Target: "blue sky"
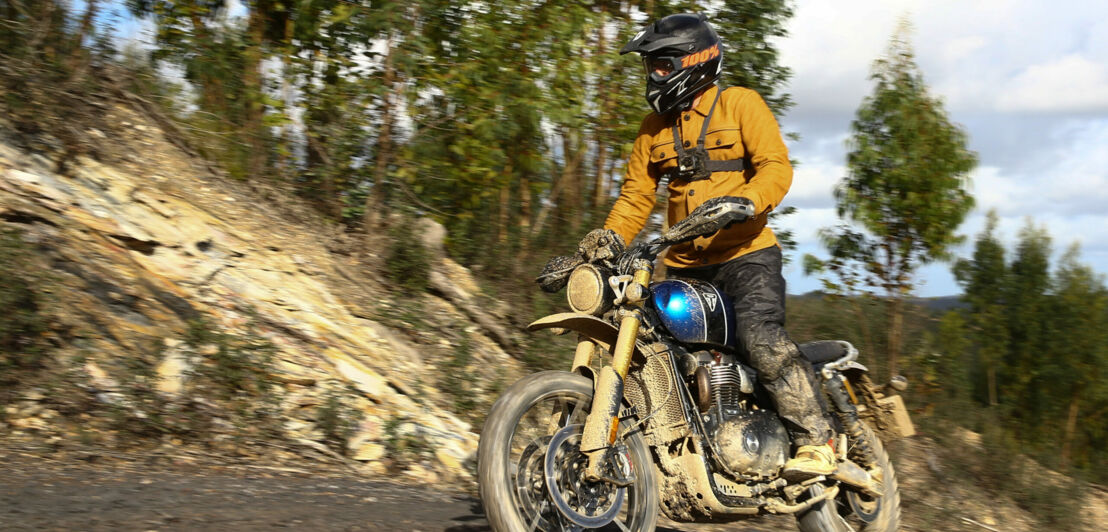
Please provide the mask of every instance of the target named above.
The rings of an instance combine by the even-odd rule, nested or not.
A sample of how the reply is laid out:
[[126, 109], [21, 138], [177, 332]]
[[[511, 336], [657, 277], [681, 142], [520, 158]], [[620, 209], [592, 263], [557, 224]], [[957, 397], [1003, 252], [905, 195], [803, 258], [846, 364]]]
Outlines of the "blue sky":
[[[965, 128], [981, 162], [970, 178], [977, 205], [959, 231], [969, 238], [958, 254], [968, 257], [987, 210], [995, 208], [1000, 216], [1000, 234], [1011, 249], [1027, 216], [1050, 231], [1058, 255], [1074, 241], [1081, 242], [1083, 260], [1101, 272], [1108, 272], [1108, 0], [881, 0], [798, 0], [789, 36], [778, 43], [784, 63], [794, 70], [789, 90], [797, 104], [781, 121], [783, 129], [800, 133], [802, 140], [789, 143], [792, 156], [800, 161], [792, 189], [784, 204], [796, 206], [800, 211], [780, 224], [793, 230], [800, 244], [797, 257], [804, 253], [823, 254], [815, 235], [819, 228], [836, 224], [832, 189], [846, 173], [844, 166], [849, 125], [861, 100], [873, 90], [868, 78], [872, 61], [883, 53], [901, 18], [907, 18], [914, 27], [912, 40], [922, 73], [933, 94], [941, 98], [952, 120]], [[918, 295], [937, 296], [961, 292], [944, 263], [923, 268]], [[802, 275], [798, 260], [786, 270], [790, 293], [803, 293], [820, 287], [819, 279]]]

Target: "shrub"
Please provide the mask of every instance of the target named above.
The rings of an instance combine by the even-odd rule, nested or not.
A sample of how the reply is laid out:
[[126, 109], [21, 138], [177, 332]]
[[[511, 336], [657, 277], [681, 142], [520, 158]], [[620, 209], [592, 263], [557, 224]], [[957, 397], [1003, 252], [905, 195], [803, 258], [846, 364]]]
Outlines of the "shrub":
[[396, 415], [386, 420], [383, 429], [384, 438], [383, 442], [387, 454], [396, 469], [404, 469], [409, 464], [418, 462], [430, 457], [433, 453], [433, 447], [426, 437], [420, 432], [418, 427], [405, 415]]
[[390, 230], [390, 238], [387, 250], [385, 272], [388, 278], [395, 282], [400, 290], [408, 294], [417, 294], [425, 291], [428, 285], [432, 258], [420, 240], [413, 227], [414, 220], [409, 217], [403, 217], [393, 224]]
[[316, 413], [317, 419], [316, 424], [324, 435], [326, 444], [336, 451], [345, 453], [349, 439], [354, 435], [364, 416], [363, 412], [351, 406], [358, 393], [348, 386], [342, 386], [333, 384], [327, 388]]
[[0, 271], [0, 319], [0, 384], [9, 385], [18, 370], [38, 367], [42, 362], [44, 352], [43, 333], [47, 330], [48, 320], [45, 301], [39, 289], [42, 279], [33, 264], [31, 254], [17, 232], [5, 229], [0, 231], [0, 264], [5, 265]]

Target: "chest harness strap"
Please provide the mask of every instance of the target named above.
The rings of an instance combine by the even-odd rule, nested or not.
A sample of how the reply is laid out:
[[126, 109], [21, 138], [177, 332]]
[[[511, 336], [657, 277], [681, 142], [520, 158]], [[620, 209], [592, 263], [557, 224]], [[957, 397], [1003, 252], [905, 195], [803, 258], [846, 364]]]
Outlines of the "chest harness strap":
[[675, 123], [672, 128], [675, 147], [678, 157], [678, 167], [667, 173], [670, 178], [691, 181], [709, 179], [714, 172], [738, 171], [744, 170], [744, 163], [742, 159], [728, 160], [710, 160], [705, 146], [706, 136], [714, 110], [723, 90], [718, 89], [708, 113], [705, 118], [696, 146], [691, 152], [685, 150], [680, 134], [679, 122]]

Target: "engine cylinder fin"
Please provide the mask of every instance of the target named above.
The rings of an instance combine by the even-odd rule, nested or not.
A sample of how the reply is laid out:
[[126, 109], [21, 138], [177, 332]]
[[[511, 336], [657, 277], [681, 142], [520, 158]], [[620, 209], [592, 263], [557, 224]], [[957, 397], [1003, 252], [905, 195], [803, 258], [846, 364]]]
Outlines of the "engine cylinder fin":
[[713, 405], [726, 409], [738, 409], [743, 398], [742, 389], [743, 382], [737, 366], [726, 364], [713, 364], [710, 368], [713, 393]]

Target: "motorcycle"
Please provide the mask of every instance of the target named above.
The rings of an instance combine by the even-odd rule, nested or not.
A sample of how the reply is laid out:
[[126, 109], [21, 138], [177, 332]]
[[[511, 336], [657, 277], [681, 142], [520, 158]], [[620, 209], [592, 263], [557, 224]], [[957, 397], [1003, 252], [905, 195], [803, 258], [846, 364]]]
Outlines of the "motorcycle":
[[677, 522], [725, 522], [767, 514], [792, 514], [802, 532], [893, 531], [899, 529], [900, 499], [894, 467], [880, 437], [911, 435], [911, 423], [894, 389], [904, 389], [901, 380], [882, 387], [870, 381], [854, 347], [843, 341], [820, 341], [799, 346], [816, 371], [836, 433], [837, 470], [831, 475], [790, 481], [779, 474], [791, 451], [789, 435], [752, 368], [743, 363], [727, 331], [709, 331], [710, 312], [729, 307], [726, 296], [709, 283], [674, 280], [652, 281], [655, 257], [667, 247], [711, 234], [754, 215], [747, 204], [728, 197], [712, 199], [649, 243], [633, 246], [611, 260], [592, 260], [576, 265], [564, 280], [571, 312], [546, 316], [529, 325], [530, 330], [552, 329], [561, 334], [575, 332], [579, 338], [570, 371], [544, 371], [527, 376], [510, 387], [494, 404], [481, 432], [478, 453], [478, 481], [481, 500], [493, 531], [597, 530], [654, 531], [660, 512]]

